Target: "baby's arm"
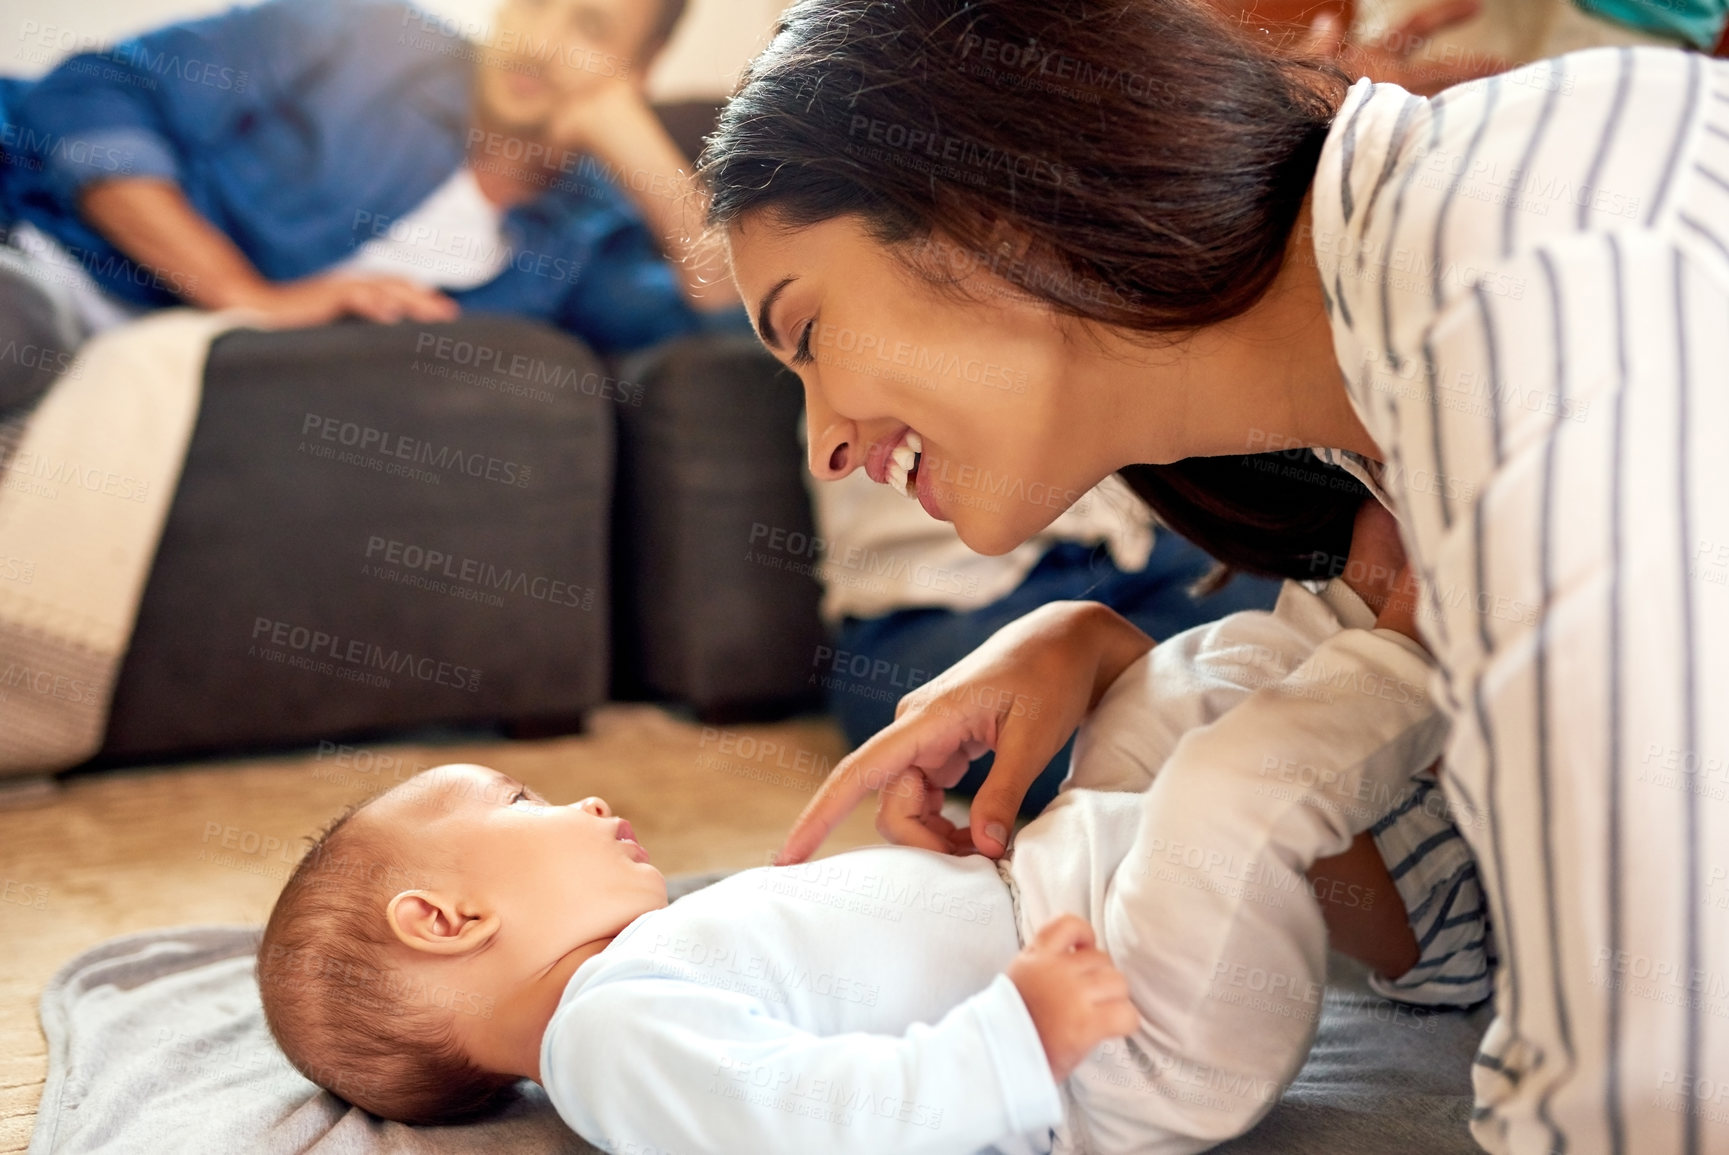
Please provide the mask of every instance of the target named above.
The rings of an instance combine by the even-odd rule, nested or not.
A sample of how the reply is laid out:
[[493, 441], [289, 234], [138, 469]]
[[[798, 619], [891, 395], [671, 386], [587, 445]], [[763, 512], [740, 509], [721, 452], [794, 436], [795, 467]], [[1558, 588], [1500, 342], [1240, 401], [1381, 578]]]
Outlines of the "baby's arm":
[[1129, 996], [1127, 983], [1105, 952], [1097, 948], [1093, 930], [1085, 920], [1072, 914], [1058, 917], [1041, 928], [1005, 971], [1019, 990], [1038, 1031], [1054, 1077], [1061, 1082], [1104, 1040], [1134, 1033], [1140, 1018]]
[[1116, 673], [1077, 734], [1070, 776], [1063, 786], [1115, 791], [1144, 791], [1179, 742], [1189, 732], [1212, 723], [1260, 688], [1280, 683], [1330, 637], [1345, 627], [1372, 627], [1390, 595], [1394, 577], [1404, 563], [1395, 520], [1372, 498], [1359, 507], [1343, 572], [1317, 595], [1296, 581], [1285, 581], [1273, 611], [1240, 611], [1171, 636]]
[[573, 1129], [605, 1150], [658, 1150], [683, 1155], [730, 1152], [845, 1155], [884, 1152], [964, 1155], [1028, 1132], [1040, 1137], [1062, 1119], [1062, 1102], [1034, 1021], [1014, 982], [1003, 974], [934, 1024], [915, 1024], [902, 1036], [853, 1033], [820, 1037], [775, 1017], [765, 1003], [747, 995], [666, 977], [618, 979], [579, 992], [555, 1013], [543, 1042], [541, 1079], [558, 1112]]

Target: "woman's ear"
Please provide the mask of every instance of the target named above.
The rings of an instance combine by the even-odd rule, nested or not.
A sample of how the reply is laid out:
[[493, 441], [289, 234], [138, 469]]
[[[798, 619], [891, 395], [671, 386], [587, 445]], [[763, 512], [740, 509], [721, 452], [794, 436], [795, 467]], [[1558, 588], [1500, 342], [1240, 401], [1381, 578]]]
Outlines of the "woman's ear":
[[1001, 275], [1026, 261], [1033, 245], [1033, 235], [1001, 218], [993, 218], [977, 241], [963, 242], [951, 233], [938, 229], [913, 246], [912, 251], [916, 264], [925, 275], [941, 281], [961, 281], [983, 270]]
[[1024, 263], [1032, 247], [1032, 234], [999, 217], [992, 224], [987, 235], [986, 254], [996, 267], [1002, 268]]
[[400, 892], [392, 898], [387, 907], [387, 920], [392, 931], [399, 941], [413, 950], [445, 956], [466, 954], [484, 945], [492, 939], [499, 929], [500, 921], [496, 913], [467, 908], [442, 892], [414, 890]]

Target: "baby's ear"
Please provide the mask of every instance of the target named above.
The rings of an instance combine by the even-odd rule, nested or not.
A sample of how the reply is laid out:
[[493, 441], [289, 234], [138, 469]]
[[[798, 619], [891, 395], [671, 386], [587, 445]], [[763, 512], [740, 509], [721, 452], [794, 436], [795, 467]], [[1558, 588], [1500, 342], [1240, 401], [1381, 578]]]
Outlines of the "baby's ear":
[[496, 914], [468, 908], [444, 893], [424, 890], [409, 890], [396, 894], [387, 905], [387, 921], [398, 940], [411, 949], [439, 955], [459, 955], [469, 953], [490, 941], [500, 925]]

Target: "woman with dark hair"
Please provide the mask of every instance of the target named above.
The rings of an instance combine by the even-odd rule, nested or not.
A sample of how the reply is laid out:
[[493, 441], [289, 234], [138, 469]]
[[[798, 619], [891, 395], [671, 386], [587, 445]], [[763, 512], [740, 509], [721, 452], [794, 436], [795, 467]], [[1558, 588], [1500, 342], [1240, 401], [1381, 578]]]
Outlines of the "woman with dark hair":
[[[1729, 753], [1729, 670], [1728, 395], [1714, 371], [1729, 353], [1729, 69], [1687, 53], [1648, 49], [1581, 52], [1421, 98], [1270, 47], [1190, 0], [1105, 4], [1072, 0], [806, 0], [747, 73], [704, 159], [713, 210], [760, 335], [804, 380], [812, 472], [833, 479], [859, 469], [912, 497], [987, 555], [1014, 548], [1110, 473], [1119, 472], [1167, 524], [1237, 570], [1303, 580], [1334, 573], [1365, 489], [1395, 513], [1420, 600], [1415, 625], [1356, 631], [1333, 698], [1304, 707], [1342, 742], [1392, 715], [1384, 673], [1414, 638], [1434, 654], [1433, 691], [1449, 724], [1441, 782], [1480, 863], [1504, 965], [1476, 1079], [1475, 1135], [1490, 1150], [1688, 1152], [1729, 1149], [1729, 1120], [1709, 1101], [1729, 1071], [1720, 977], [1729, 971], [1729, 907], [1710, 892], [1729, 866], [1729, 813], [1711, 800]], [[841, 763], [786, 843], [784, 861], [802, 860], [873, 784], [917, 778], [923, 799], [885, 791], [881, 825], [896, 840], [1003, 855], [1016, 802], [1109, 683], [1153, 643], [1114, 615], [1076, 602], [1004, 633], [902, 702], [897, 722]], [[1281, 732], [1246, 733], [1241, 705], [1221, 719], [1233, 756], [1208, 767], [1226, 801], [1259, 799], [1288, 753]], [[962, 833], [936, 813], [941, 792], [985, 748], [997, 758]], [[1203, 806], [1191, 816], [1201, 845], [1218, 826]], [[1151, 790], [1196, 772], [1172, 758]], [[1191, 949], [1192, 927], [1153, 949]]]
[[[826, 691], [826, 708], [855, 747], [891, 723], [900, 694], [961, 659], [1003, 625], [1052, 600], [1078, 598], [1104, 603], [1153, 637], [1163, 638], [1242, 609], [1273, 611], [1282, 586], [1274, 580], [1242, 574], [1222, 582], [1211, 557], [1177, 533], [1159, 532], [1147, 523], [1145, 508], [1115, 476], [1072, 504], [1047, 527], [1004, 554], [989, 558], [969, 551], [949, 527], [860, 472], [837, 483], [812, 484], [813, 515], [822, 547], [823, 616], [834, 639], [814, 680]], [[1211, 0], [1228, 18], [1266, 28], [1268, 36], [1335, 56], [1376, 79], [1427, 94], [1510, 66], [1478, 52], [1443, 62], [1424, 61], [1420, 54], [1431, 38], [1481, 14], [1479, 0], [1431, 0], [1376, 40], [1361, 44], [1342, 37], [1354, 6], [1346, 0]], [[1052, 798], [1069, 770], [1073, 743], [1059, 751], [1029, 788], [1019, 807], [1021, 815], [1036, 815]], [[972, 766], [954, 789], [969, 794], [988, 774], [989, 753]], [[994, 388], [1024, 388], [1017, 378], [992, 377]]]

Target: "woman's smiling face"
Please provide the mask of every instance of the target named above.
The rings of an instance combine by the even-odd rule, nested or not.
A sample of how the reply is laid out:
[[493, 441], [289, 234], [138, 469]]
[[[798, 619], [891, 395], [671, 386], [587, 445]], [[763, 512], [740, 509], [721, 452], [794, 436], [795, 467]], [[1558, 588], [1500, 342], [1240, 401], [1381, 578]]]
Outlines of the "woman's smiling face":
[[748, 218], [728, 233], [734, 276], [764, 343], [799, 376], [804, 386], [811, 470], [818, 479], [835, 480], [863, 467], [873, 480], [900, 488], [910, 450], [922, 450], [908, 486], [930, 515], [952, 521], [966, 545], [983, 554], [1004, 554], [1039, 532], [1115, 468], [1087, 448], [1085, 400], [1065, 387], [1065, 330], [1047, 308], [1016, 295], [965, 252], [933, 242], [919, 256], [954, 281], [954, 288], [929, 282], [852, 216], [803, 227], [785, 229], [772, 220]]

